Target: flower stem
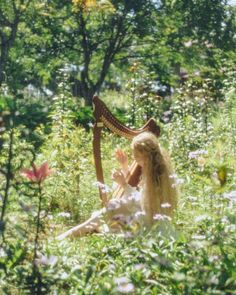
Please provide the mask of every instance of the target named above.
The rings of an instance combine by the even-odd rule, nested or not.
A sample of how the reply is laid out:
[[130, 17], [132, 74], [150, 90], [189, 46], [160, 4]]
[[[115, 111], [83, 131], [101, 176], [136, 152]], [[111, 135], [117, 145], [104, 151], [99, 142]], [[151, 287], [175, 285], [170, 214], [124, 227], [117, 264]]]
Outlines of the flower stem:
[[38, 185], [39, 198], [38, 203], [38, 208], [36, 224], [36, 233], [34, 242], [34, 246], [33, 265], [33, 277], [37, 277], [36, 294], [40, 294], [41, 284], [41, 276], [39, 271], [35, 262], [36, 260], [37, 255], [37, 251], [39, 247], [39, 235], [41, 223], [40, 220], [40, 216], [42, 205], [42, 199], [43, 195], [42, 191], [41, 182], [39, 182]]

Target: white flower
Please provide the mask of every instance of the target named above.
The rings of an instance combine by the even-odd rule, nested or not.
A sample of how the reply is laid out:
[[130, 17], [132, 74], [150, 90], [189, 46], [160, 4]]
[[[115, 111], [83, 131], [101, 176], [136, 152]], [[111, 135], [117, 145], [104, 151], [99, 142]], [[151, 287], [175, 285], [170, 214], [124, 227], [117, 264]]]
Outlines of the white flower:
[[137, 218], [145, 216], [145, 212], [143, 211], [137, 211], [134, 215], [135, 218]]
[[160, 205], [162, 206], [160, 207], [165, 208], [170, 208], [172, 206], [168, 203], [164, 203]]
[[123, 284], [118, 286], [116, 289], [116, 291], [120, 292], [121, 293], [125, 294], [129, 293], [134, 292], [135, 289], [133, 284], [131, 283], [126, 283], [128, 284]]
[[200, 215], [196, 217], [194, 221], [196, 222], [200, 222], [204, 220], [208, 219], [209, 216], [207, 215]]
[[145, 264], [141, 264], [143, 263], [134, 265], [134, 269], [137, 270], [141, 270], [145, 268]]
[[193, 202], [197, 201], [197, 197], [192, 196], [188, 196], [187, 198], [189, 201], [193, 201]]
[[221, 220], [221, 222], [225, 224], [229, 223], [229, 221], [227, 217], [225, 216], [223, 216]]
[[194, 43], [190, 40], [186, 42], [184, 42], [184, 46], [187, 48], [191, 47], [193, 44]]
[[213, 255], [209, 257], [209, 262], [213, 262], [219, 260], [219, 256], [215, 255]]
[[49, 266], [47, 265], [53, 266], [57, 263], [58, 259], [59, 258], [53, 255], [48, 257], [48, 256], [41, 255], [41, 257], [36, 259], [35, 260], [35, 264], [38, 265], [44, 265]]
[[2, 249], [0, 249], [0, 258], [6, 257], [7, 256], [6, 252]]
[[110, 200], [107, 205], [107, 210], [109, 211], [119, 209], [121, 205], [119, 201], [114, 199], [115, 200]]
[[180, 185], [184, 183], [184, 179], [180, 178], [177, 178], [176, 174], [169, 176], [170, 178], [174, 179], [174, 183], [170, 186], [173, 188], [178, 187], [176, 186]]
[[168, 110], [169, 111], [165, 111], [163, 114], [164, 116], [168, 116], [171, 115], [172, 111]]
[[57, 214], [59, 215], [57, 216], [68, 218], [72, 215], [71, 214], [67, 212], [61, 212]]
[[125, 231], [123, 235], [124, 238], [126, 239], [130, 239], [134, 237], [133, 233], [132, 233], [129, 231]]
[[94, 182], [94, 185], [99, 188], [101, 189], [102, 193], [108, 193], [112, 190], [109, 188], [110, 187], [102, 183], [97, 181], [98, 182]]
[[201, 155], [207, 155], [208, 153], [208, 151], [201, 149], [200, 150], [196, 150], [196, 151], [189, 152], [188, 158], [191, 159], [196, 159]]
[[138, 191], [134, 192], [128, 197], [128, 200], [132, 201], [136, 201], [139, 202], [141, 197], [141, 193]]
[[231, 201], [236, 202], [236, 191], [232, 191], [229, 193], [224, 194], [224, 198], [229, 199]]
[[134, 292], [135, 288], [133, 284], [132, 284], [128, 278], [124, 277], [119, 277], [121, 278], [117, 278], [114, 280], [117, 285], [116, 289], [114, 289], [118, 292], [125, 294], [129, 293]]
[[126, 277], [118, 277], [120, 278], [115, 278], [114, 280], [117, 285], [129, 283], [131, 281]]
[[170, 177], [168, 178], [172, 179], [176, 179], [177, 178], [177, 174], [173, 174], [168, 176]]
[[165, 221], [166, 220], [171, 221], [171, 218], [169, 216], [162, 214], [157, 214], [153, 216], [153, 219], [159, 221]]
[[167, 117], [162, 117], [162, 120], [166, 123], [168, 123], [170, 119]]
[[207, 237], [204, 235], [193, 235], [192, 238], [198, 240], [203, 240]]
[[178, 178], [177, 174], [171, 174], [173, 175], [169, 175], [169, 178], [174, 180], [175, 183], [171, 186], [174, 187], [180, 184], [184, 183], [184, 179], [180, 178]]

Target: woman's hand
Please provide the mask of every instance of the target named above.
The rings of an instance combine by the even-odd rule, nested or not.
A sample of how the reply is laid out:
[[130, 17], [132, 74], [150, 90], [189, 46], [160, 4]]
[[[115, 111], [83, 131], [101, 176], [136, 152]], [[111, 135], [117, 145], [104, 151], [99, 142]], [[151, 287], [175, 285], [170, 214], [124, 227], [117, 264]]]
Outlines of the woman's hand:
[[128, 157], [126, 153], [121, 149], [120, 148], [115, 151], [115, 156], [118, 162], [119, 162], [124, 173], [127, 174], [129, 170], [128, 163]]
[[124, 175], [122, 171], [120, 170], [115, 170], [117, 171], [113, 172], [112, 177], [112, 179], [120, 185], [120, 186], [125, 187], [126, 185], [126, 180]]

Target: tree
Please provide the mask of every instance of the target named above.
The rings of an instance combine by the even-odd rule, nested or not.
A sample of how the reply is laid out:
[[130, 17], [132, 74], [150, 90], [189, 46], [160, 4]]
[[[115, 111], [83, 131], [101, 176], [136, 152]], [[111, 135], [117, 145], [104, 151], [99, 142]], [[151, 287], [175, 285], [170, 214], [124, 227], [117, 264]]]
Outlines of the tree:
[[0, 86], [4, 80], [7, 80], [8, 74], [7, 70], [7, 66], [11, 58], [9, 57], [11, 49], [14, 45], [17, 35], [19, 29], [19, 25], [23, 20], [28, 9], [32, 1], [33, 0], [10, 0], [12, 1], [5, 0], [1, 0], [0, 5]]
[[162, 0], [159, 7], [156, 11], [155, 24], [153, 34], [146, 39], [145, 46], [138, 50], [139, 57], [145, 56], [144, 51], [149, 58], [143, 59], [143, 63], [151, 70], [155, 72], [162, 83], [173, 84], [176, 80], [180, 80], [181, 71], [181, 67], [191, 71], [195, 71], [201, 67], [215, 67], [219, 66], [219, 56], [223, 57], [228, 52], [234, 50], [235, 46], [235, 39], [234, 35], [235, 29], [235, 11], [227, 5], [226, 1], [218, 0], [201, 0], [197, 1], [191, 0]]
[[[138, 42], [138, 40], [150, 32], [152, 11], [155, 7], [152, 1], [143, 0], [135, 1], [125, 1], [117, 0], [115, 1], [74, 1], [74, 6], [67, 6], [70, 10], [70, 14], [67, 19], [62, 19], [54, 18], [54, 27], [56, 22], [61, 28], [60, 42], [55, 43], [55, 37], [58, 41], [60, 39], [54, 35], [54, 45], [61, 53], [61, 48], [65, 49], [64, 53], [66, 56], [68, 67], [74, 66], [74, 73], [73, 77], [74, 83], [74, 94], [83, 97], [87, 105], [91, 105], [93, 95], [97, 92], [99, 92], [111, 66], [117, 56], [129, 56], [131, 46]], [[60, 13], [65, 12], [65, 7], [62, 7]], [[58, 11], [58, 5], [54, 8]]]

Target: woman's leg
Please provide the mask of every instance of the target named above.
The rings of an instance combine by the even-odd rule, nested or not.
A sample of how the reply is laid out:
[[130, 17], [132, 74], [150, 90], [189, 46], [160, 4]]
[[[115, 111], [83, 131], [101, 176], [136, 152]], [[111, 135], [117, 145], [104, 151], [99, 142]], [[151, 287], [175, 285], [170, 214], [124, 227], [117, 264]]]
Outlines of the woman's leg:
[[[99, 232], [99, 228], [104, 222], [104, 221], [108, 224], [109, 228], [116, 231], [122, 229], [122, 225], [124, 225], [125, 217], [129, 216], [129, 208], [128, 203], [126, 203], [118, 202], [118, 204], [110, 202], [110, 208], [102, 208], [101, 210], [94, 212], [90, 218], [86, 221], [85, 222], [74, 227], [62, 234], [57, 237], [57, 240], [62, 240], [68, 237], [80, 237], [90, 233], [97, 232]], [[118, 215], [122, 218], [117, 219]], [[123, 215], [124, 219], [122, 217]]]
[[100, 213], [99, 215], [93, 216], [81, 224], [78, 225], [74, 227], [62, 234], [57, 237], [57, 240], [62, 240], [68, 237], [80, 237], [93, 232], [99, 231], [99, 226], [101, 225], [102, 221], [102, 216]]

